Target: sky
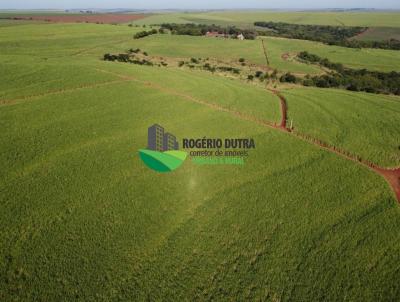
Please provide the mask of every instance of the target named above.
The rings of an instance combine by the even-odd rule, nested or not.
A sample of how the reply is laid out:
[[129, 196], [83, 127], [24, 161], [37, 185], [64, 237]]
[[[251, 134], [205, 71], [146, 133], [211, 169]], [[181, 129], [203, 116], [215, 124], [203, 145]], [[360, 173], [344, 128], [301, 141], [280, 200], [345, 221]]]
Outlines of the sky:
[[40, 0], [0, 0], [0, 9], [42, 9], [51, 8], [58, 9], [81, 8], [121, 8], [144, 9], [166, 9], [170, 8], [191, 9], [224, 9], [253, 8], [303, 8], [307, 9], [320, 8], [366, 8], [389, 9], [400, 9], [400, 0], [332, 0], [325, 1], [305, 0], [248, 0], [244, 1], [224, 0], [204, 0], [200, 1], [190, 0], [138, 0], [116, 0], [112, 1], [102, 0]]

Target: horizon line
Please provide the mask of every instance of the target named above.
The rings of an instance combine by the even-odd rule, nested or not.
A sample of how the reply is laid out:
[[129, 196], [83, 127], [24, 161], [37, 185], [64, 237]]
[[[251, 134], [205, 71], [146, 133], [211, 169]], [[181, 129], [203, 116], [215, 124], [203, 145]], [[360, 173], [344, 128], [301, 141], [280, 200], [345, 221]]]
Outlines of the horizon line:
[[0, 8], [0, 11], [5, 10], [13, 10], [18, 11], [35, 10], [33, 11], [48, 10], [62, 11], [71, 10], [141, 10], [152, 11], [159, 10], [188, 11], [196, 11], [200, 10], [205, 11], [228, 10], [284, 10], [323, 10], [379, 10], [383, 11], [388, 10], [396, 10], [400, 11], [400, 7], [396, 8], [395, 7], [391, 8], [362, 7], [347, 7], [349, 8], [341, 7], [316, 7], [312, 8], [308, 7], [295, 7], [289, 8], [271, 7], [269, 8], [265, 7], [231, 8], [226, 7], [216, 8], [159, 8], [144, 8], [122, 7], [112, 7], [108, 8], [92, 7], [72, 7], [70, 8]]

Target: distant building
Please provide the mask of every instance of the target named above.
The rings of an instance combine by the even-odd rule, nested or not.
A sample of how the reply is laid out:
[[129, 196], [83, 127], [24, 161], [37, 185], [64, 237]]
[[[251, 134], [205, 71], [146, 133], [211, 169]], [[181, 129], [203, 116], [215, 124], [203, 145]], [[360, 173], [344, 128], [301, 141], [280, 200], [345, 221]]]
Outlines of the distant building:
[[238, 35], [237, 38], [239, 40], [244, 40], [245, 38], [243, 34], [242, 33]]
[[148, 147], [146, 147], [150, 150], [157, 151], [161, 152], [171, 150], [178, 150], [179, 148], [179, 144], [176, 139], [176, 138], [173, 134], [169, 133], [163, 133], [165, 132], [163, 127], [157, 124], [154, 124], [154, 125], [148, 128]]
[[177, 150], [179, 146], [175, 136], [170, 133], [166, 133], [164, 134], [163, 143], [163, 149], [164, 151], [173, 150]]
[[160, 151], [164, 151], [163, 148], [164, 132], [164, 128], [158, 124], [154, 124], [154, 125], [148, 128], [148, 148], [149, 150]]
[[226, 34], [217, 32], [213, 31], [213, 32], [208, 31], [205, 35], [205, 36], [210, 37], [214, 37], [221, 38], [219, 37], [226, 38], [229, 36]]

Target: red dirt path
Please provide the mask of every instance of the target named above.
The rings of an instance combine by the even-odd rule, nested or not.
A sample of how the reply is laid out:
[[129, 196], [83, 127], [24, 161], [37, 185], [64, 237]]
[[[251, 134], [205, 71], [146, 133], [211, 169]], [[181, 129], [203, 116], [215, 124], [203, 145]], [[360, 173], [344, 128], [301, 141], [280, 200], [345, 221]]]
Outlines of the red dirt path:
[[274, 94], [279, 97], [281, 106], [281, 119], [280, 128], [284, 129], [286, 131], [290, 132], [291, 130], [286, 127], [287, 117], [287, 107], [286, 100], [279, 92], [279, 91], [272, 89], [267, 89], [270, 91]]
[[398, 201], [400, 202], [400, 168], [394, 169], [395, 170], [380, 168], [382, 167], [375, 167], [374, 170], [385, 178], [386, 180], [391, 186], [396, 195]]
[[62, 15], [56, 16], [58, 15], [44, 16], [46, 15], [40, 16], [19, 16], [12, 18], [15, 20], [25, 20], [44, 21], [48, 22], [71, 23], [104, 23], [108, 24], [115, 23], [126, 23], [132, 21], [141, 19], [147, 17], [147, 15], [141, 14], [93, 14], [91, 15]]
[[281, 56], [281, 58], [285, 61], [287, 61], [289, 58], [290, 54], [288, 53], [283, 53]]
[[172, 89], [166, 88], [155, 83], [147, 81], [143, 81], [131, 76], [124, 75], [101, 69], [96, 69], [97, 71], [114, 75], [118, 77], [122, 80], [127, 80], [134, 81], [170, 94], [175, 95], [196, 103], [207, 106], [216, 110], [230, 113], [241, 119], [251, 121], [264, 126], [283, 131], [307, 142], [315, 145], [321, 148], [334, 153], [344, 158], [360, 164], [368, 168], [382, 176], [387, 182], [393, 190], [398, 201], [400, 204], [400, 168], [392, 169], [385, 169], [373, 163], [364, 160], [360, 157], [349, 152], [330, 145], [317, 139], [311, 137], [297, 132], [291, 129], [286, 128], [287, 108], [287, 103], [285, 98], [279, 91], [272, 89], [268, 89], [280, 98], [281, 106], [281, 111], [282, 115], [281, 122], [279, 126], [266, 121], [257, 119], [252, 116], [247, 115], [237, 111], [233, 111], [224, 107], [198, 99], [186, 94], [178, 92]]
[[371, 162], [364, 160], [359, 156], [350, 153], [350, 152], [343, 150], [324, 142], [310, 136], [299, 133], [290, 129], [286, 128], [287, 111], [287, 107], [286, 100], [282, 94], [281, 95], [279, 91], [271, 89], [267, 89], [272, 92], [280, 98], [281, 104], [281, 114], [282, 118], [280, 127], [279, 128], [286, 131], [299, 138], [315, 145], [326, 150], [334, 153], [340, 156], [358, 163], [372, 170], [382, 176], [387, 182], [391, 187], [394, 192], [399, 203], [400, 203], [400, 168], [391, 169], [387, 168], [381, 167]]
[[370, 28], [366, 28], [366, 29], [354, 36], [348, 39], [350, 40], [359, 38], [366, 34], [366, 33], [370, 31]]
[[[191, 96], [159, 85], [155, 83], [138, 79], [134, 77], [116, 73], [108, 70], [96, 69], [97, 71], [117, 76], [121, 81], [132, 81], [137, 82], [146, 86], [152, 87], [170, 94], [175, 95], [196, 103], [207, 106], [216, 110], [230, 113], [241, 119], [254, 122], [258, 124], [282, 131], [294, 136], [307, 142], [315, 145], [321, 148], [336, 154], [344, 158], [360, 164], [370, 169], [384, 178], [393, 190], [398, 201], [400, 204], [400, 168], [390, 169], [384, 168], [362, 159], [358, 156], [351, 153], [328, 144], [310, 136], [298, 132], [291, 129], [286, 128], [287, 108], [286, 100], [283, 95], [281, 95], [279, 91], [272, 89], [268, 89], [280, 98], [282, 116], [281, 123], [279, 126], [270, 122], [258, 119], [252, 116], [247, 115], [240, 112], [231, 110], [218, 105], [197, 99]], [[91, 85], [87, 85], [87, 87], [93, 87], [107, 85], [122, 82], [120, 81], [112, 81], [104, 83]], [[62, 90], [38, 95], [39, 96], [58, 93], [66, 92], [66, 90]], [[16, 100], [10, 100], [3, 103], [4, 104], [9, 104]], [[72, 90], [86, 88], [85, 86], [71, 89]], [[28, 96], [27, 98], [35, 98], [36, 96]]]

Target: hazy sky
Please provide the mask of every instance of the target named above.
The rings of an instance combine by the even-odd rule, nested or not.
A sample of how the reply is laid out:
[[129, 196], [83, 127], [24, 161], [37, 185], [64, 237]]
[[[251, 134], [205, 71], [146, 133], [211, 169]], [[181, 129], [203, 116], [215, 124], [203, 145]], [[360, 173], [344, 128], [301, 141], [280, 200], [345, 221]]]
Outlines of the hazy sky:
[[248, 0], [244, 1], [222, 0], [205, 0], [201, 1], [187, 0], [148, 0], [144, 1], [130, 0], [117, 0], [113, 1], [101, 0], [44, 0], [40, 1], [34, 0], [0, 0], [0, 9], [14, 8], [18, 9], [39, 8], [56, 8], [60, 9], [73, 8], [121, 8], [152, 9], [180, 8], [183, 9], [205, 9], [228, 8], [356, 8], [375, 8], [386, 9], [395, 8], [400, 9], [400, 0], [347, 0], [325, 1], [305, 0]]

